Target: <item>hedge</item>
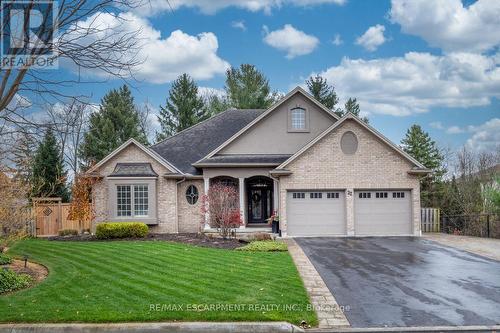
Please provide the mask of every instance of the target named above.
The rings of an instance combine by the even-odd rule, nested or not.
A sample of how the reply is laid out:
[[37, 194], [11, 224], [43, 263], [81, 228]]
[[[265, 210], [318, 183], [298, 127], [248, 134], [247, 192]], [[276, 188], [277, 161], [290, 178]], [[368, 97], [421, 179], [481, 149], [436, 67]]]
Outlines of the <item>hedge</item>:
[[144, 238], [148, 233], [148, 227], [146, 224], [137, 222], [108, 222], [106, 223], [102, 223], [97, 225], [96, 232], [96, 237], [99, 239], [108, 239], [131, 238]]
[[32, 277], [26, 274], [18, 274], [13, 271], [9, 269], [0, 269], [0, 294], [28, 287], [32, 282]]
[[73, 229], [63, 229], [58, 232], [59, 236], [74, 236], [78, 235], [78, 231]]

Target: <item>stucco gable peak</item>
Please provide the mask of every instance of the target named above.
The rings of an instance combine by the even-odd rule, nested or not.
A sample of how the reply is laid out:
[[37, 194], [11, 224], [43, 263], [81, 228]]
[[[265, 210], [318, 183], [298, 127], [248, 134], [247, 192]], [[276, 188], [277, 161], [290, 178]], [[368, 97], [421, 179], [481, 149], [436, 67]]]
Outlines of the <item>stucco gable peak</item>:
[[219, 152], [255, 125], [267, 117], [271, 113], [284, 103], [289, 100], [296, 94], [300, 94], [317, 106], [321, 110], [337, 121], [340, 118], [335, 113], [318, 101], [310, 94], [301, 87], [299, 85], [289, 92], [282, 98], [271, 106], [264, 112], [259, 116], [223, 143], [208, 154], [194, 163], [192, 164], [195, 165], [200, 162], [213, 156]]

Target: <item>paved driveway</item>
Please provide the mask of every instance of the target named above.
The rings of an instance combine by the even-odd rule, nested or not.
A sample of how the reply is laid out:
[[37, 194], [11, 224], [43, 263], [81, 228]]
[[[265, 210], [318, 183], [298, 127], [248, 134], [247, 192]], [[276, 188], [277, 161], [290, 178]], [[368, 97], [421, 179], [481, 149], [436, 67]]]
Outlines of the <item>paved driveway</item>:
[[349, 308], [345, 313], [352, 327], [398, 326], [474, 325], [491, 325], [500, 324], [500, 262], [439, 244], [422, 238], [400, 237], [388, 237], [386, 238], [298, 238], [297, 241], [311, 261], [340, 305]]

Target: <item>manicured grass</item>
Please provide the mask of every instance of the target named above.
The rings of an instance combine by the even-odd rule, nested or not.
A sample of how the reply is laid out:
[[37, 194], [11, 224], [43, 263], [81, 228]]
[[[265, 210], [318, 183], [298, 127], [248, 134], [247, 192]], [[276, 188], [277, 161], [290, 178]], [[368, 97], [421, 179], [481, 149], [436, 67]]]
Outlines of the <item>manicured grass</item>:
[[[304, 320], [313, 325], [318, 322], [313, 311], [307, 309], [309, 301], [301, 280], [291, 259], [287, 252], [258, 253], [204, 248], [175, 243], [154, 241], [76, 242], [61, 242], [32, 239], [16, 243], [8, 253], [15, 256], [29, 255], [30, 259], [48, 266], [50, 273], [46, 280], [35, 287], [12, 294], [0, 296], [0, 322], [111, 322], [144, 321], [273, 321], [282, 320], [297, 324]], [[159, 309], [151, 310], [152, 305], [160, 305]], [[200, 305], [195, 311], [193, 305]]]

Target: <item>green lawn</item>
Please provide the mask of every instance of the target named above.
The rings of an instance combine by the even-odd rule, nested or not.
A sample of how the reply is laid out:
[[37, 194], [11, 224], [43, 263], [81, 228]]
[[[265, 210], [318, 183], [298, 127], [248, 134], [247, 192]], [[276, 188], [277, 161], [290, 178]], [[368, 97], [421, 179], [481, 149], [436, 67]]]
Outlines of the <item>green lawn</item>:
[[[46, 265], [50, 272], [48, 278], [35, 287], [12, 294], [0, 296], [0, 322], [111, 322], [144, 321], [269, 321], [282, 320], [297, 324], [304, 320], [313, 325], [318, 322], [313, 311], [307, 309], [309, 301], [301, 280], [288, 252], [259, 253], [212, 249], [159, 241], [87, 242], [59, 242], [34, 239], [19, 242], [8, 252], [15, 256], [29, 255], [32, 260]], [[152, 305], [160, 308], [151, 310]]]

